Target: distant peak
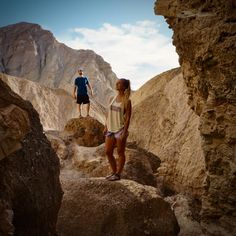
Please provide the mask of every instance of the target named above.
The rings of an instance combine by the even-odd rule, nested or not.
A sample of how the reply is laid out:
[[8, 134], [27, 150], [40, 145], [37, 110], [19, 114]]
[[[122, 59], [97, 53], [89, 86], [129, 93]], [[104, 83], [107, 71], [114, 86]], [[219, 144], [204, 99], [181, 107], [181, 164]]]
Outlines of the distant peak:
[[13, 24], [2, 27], [0, 29], [9, 28], [14, 28], [18, 27], [31, 28], [35, 27], [36, 28], [42, 29], [42, 28], [39, 24], [26, 22], [20, 22]]
[[24, 33], [26, 31], [31, 33], [29, 34], [33, 34], [42, 35], [47, 34], [50, 38], [55, 39], [55, 38], [52, 33], [48, 30], [47, 29], [43, 29], [39, 24], [26, 22], [20, 22], [18, 23], [17, 23], [5, 26], [1, 28], [0, 29], [0, 33], [3, 32], [13, 32], [17, 35]]

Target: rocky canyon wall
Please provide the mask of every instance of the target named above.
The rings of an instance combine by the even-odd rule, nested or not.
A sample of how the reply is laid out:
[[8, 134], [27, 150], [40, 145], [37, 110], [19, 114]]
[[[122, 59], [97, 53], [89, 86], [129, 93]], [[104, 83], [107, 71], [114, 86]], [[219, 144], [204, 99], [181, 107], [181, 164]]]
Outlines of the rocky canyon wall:
[[233, 0], [208, 0], [204, 1], [200, 0], [157, 0], [155, 6], [155, 13], [163, 15], [174, 32], [173, 38], [173, 42], [176, 47], [184, 78], [186, 84], [188, 89], [189, 99], [188, 103], [200, 118], [200, 123], [199, 127], [202, 140], [202, 146], [204, 153], [204, 157], [206, 168], [206, 179], [202, 199], [201, 222], [209, 234], [216, 235], [236, 235], [236, 121], [236, 2]]
[[56, 235], [56, 229], [57, 215], [61, 204], [62, 196], [62, 192], [59, 177], [59, 160], [43, 132], [42, 126], [40, 122], [38, 114], [29, 102], [25, 101], [11, 90], [1, 79], [0, 82], [0, 236], [19, 235], [19, 236], [30, 235]]

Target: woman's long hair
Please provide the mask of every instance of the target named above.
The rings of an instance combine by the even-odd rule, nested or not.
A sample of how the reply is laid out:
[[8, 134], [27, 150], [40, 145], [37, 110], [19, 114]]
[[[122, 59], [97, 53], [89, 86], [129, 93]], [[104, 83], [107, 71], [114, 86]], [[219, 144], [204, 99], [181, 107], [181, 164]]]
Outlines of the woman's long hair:
[[129, 99], [131, 93], [130, 80], [129, 80], [122, 78], [120, 79], [124, 85], [125, 90], [124, 91], [124, 95], [123, 100], [122, 102], [125, 110], [126, 110]]

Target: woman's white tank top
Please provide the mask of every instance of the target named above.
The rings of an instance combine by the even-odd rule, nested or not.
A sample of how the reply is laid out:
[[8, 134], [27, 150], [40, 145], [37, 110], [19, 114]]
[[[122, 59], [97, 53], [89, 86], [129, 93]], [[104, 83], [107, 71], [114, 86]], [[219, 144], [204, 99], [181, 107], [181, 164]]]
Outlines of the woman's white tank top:
[[115, 97], [112, 101], [109, 107], [108, 114], [107, 123], [107, 127], [108, 131], [112, 132], [114, 133], [119, 131], [120, 130], [124, 127], [124, 107], [122, 102], [116, 102], [116, 98], [118, 97]]

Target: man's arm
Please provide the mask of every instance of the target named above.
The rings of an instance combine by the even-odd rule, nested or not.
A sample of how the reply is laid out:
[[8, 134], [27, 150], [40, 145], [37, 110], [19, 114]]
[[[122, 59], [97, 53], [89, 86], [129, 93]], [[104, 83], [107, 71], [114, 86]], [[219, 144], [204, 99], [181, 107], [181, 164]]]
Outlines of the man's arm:
[[93, 91], [91, 86], [89, 82], [88, 81], [87, 85], [89, 88], [91, 92], [91, 95], [93, 95]]
[[76, 99], [76, 86], [74, 86], [73, 95], [74, 99]]

